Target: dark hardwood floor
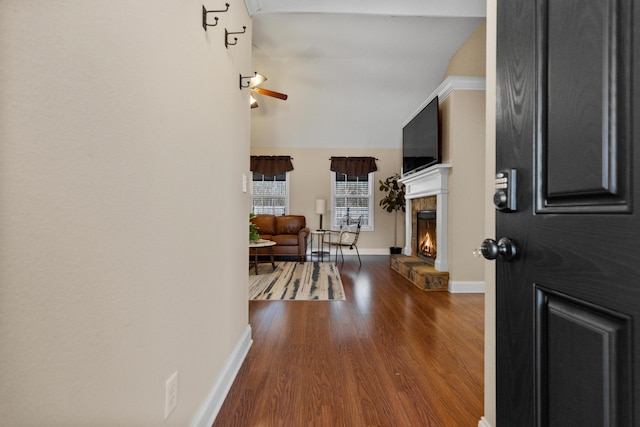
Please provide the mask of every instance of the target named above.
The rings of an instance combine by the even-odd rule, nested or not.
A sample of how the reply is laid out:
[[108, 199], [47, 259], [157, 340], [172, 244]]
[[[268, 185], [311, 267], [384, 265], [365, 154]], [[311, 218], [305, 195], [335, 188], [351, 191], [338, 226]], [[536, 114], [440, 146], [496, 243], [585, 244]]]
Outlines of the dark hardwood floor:
[[392, 426], [442, 426], [451, 427], [476, 426], [483, 413], [483, 339], [484, 295], [423, 291], [389, 268], [389, 256], [362, 256], [362, 268], [355, 257], [339, 264], [347, 301], [250, 301], [250, 322], [253, 334], [253, 345], [213, 425], [217, 427], [325, 426], [329, 427]]

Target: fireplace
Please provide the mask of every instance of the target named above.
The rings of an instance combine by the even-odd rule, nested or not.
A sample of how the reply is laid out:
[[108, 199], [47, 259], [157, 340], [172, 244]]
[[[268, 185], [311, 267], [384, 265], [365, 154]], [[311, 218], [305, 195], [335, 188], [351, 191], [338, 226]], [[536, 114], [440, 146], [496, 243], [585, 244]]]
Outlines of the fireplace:
[[[448, 233], [448, 179], [450, 164], [439, 164], [407, 176], [403, 176], [402, 181], [406, 187], [406, 234], [404, 254], [417, 258], [417, 211], [435, 211], [437, 216], [435, 237], [437, 250], [433, 266], [437, 271], [444, 272], [449, 270], [447, 257], [448, 251], [447, 239]], [[420, 258], [420, 262], [427, 262]]]
[[436, 210], [430, 211], [421, 210], [416, 212], [416, 244], [415, 253], [421, 258], [433, 265], [437, 256], [436, 214]]

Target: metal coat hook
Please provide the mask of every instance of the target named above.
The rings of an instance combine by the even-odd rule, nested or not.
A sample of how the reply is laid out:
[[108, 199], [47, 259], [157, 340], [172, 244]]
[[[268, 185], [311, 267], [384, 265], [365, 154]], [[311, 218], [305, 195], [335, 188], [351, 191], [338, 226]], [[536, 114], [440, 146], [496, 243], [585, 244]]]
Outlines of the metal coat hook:
[[234, 34], [244, 34], [246, 31], [246, 26], [243, 26], [243, 31], [239, 32], [229, 32], [225, 27], [225, 46], [227, 49], [229, 45], [236, 45], [237, 43], [238, 38], [236, 37], [234, 37], [234, 42], [229, 42], [228, 36]]
[[226, 9], [224, 10], [206, 10], [205, 6], [203, 4], [202, 9], [202, 25], [205, 31], [206, 31], [208, 26], [216, 26], [218, 23], [218, 17], [214, 17], [215, 23], [213, 24], [208, 24], [207, 21], [207, 14], [210, 13], [223, 13], [228, 11], [229, 9], [229, 3], [225, 3]]
[[[258, 75], [257, 74], [255, 71], [253, 76], [249, 76], [243, 77], [240, 73], [239, 84], [240, 89], [247, 88], [249, 88], [251, 84], [251, 81], [249, 81]], [[246, 84], [247, 85], [243, 84], [243, 80], [249, 80]]]

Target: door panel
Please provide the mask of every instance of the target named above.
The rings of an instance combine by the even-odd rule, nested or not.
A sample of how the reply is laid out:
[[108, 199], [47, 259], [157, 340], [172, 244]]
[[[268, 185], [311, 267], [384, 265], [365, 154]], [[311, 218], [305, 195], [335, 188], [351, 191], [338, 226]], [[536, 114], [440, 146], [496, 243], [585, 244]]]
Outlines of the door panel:
[[629, 425], [629, 418], [632, 413], [629, 398], [631, 390], [631, 320], [626, 316], [612, 313], [603, 308], [551, 292], [536, 285], [536, 311], [537, 385], [536, 396], [538, 403], [536, 416], [541, 425], [594, 427], [603, 426]]
[[630, 1], [590, 0], [570, 1], [542, 0], [537, 11], [537, 27], [536, 42], [538, 74], [538, 113], [539, 117], [537, 157], [537, 212], [592, 212], [584, 206], [598, 206], [598, 211], [628, 212], [629, 185], [628, 162], [630, 150], [630, 123], [628, 115], [630, 100], [631, 77], [629, 73], [631, 57], [631, 26]]
[[640, 216], [637, 205], [640, 199], [640, 0], [511, 0], [498, 2], [496, 141], [496, 169], [517, 169], [517, 211], [496, 213], [496, 238], [507, 237], [516, 243], [519, 255], [511, 261], [498, 258], [496, 272], [496, 311], [497, 414], [499, 426], [640, 426], [640, 321]]

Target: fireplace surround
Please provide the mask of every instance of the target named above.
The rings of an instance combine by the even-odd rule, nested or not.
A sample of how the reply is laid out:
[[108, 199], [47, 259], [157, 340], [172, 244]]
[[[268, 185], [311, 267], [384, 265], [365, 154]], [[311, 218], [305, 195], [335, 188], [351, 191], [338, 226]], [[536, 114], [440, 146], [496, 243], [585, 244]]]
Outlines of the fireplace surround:
[[410, 256], [417, 256], [416, 249], [416, 210], [436, 210], [436, 246], [437, 250], [433, 265], [437, 271], [448, 271], [447, 246], [448, 224], [448, 177], [451, 164], [439, 164], [418, 172], [402, 177], [401, 181], [405, 184], [406, 212], [406, 233], [404, 254]]

